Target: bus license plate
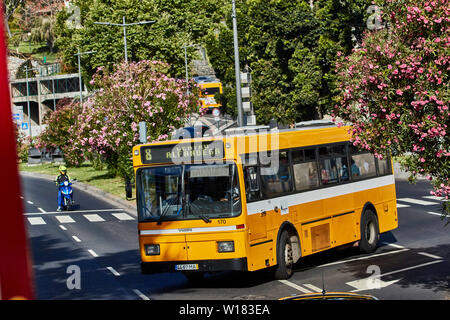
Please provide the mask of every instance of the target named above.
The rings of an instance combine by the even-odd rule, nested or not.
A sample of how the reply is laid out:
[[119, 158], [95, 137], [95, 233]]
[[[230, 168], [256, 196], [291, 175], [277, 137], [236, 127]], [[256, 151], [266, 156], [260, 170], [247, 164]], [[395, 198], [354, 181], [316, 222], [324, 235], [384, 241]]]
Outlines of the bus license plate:
[[198, 264], [178, 264], [176, 265], [175, 266], [175, 270], [179, 271], [190, 270], [198, 270]]

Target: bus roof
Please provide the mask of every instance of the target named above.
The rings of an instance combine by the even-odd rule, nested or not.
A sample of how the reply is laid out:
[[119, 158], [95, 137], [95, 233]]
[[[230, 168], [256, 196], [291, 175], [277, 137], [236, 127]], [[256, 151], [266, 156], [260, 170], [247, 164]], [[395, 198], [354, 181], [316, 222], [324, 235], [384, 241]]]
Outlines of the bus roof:
[[[215, 160], [233, 161], [242, 162], [241, 155], [246, 154], [251, 154], [273, 150], [284, 150], [336, 143], [350, 140], [349, 127], [337, 127], [335, 124], [323, 126], [307, 125], [297, 128], [281, 129], [275, 128], [271, 129], [266, 126], [249, 127], [235, 128], [236, 130], [220, 136], [216, 136], [197, 138], [170, 140], [139, 145], [133, 148], [133, 166], [139, 166], [147, 164], [155, 165], [167, 163], [168, 164], [178, 162], [181, 158], [176, 154], [185, 154], [187, 158], [183, 162], [193, 162]], [[150, 156], [144, 161], [142, 157], [146, 154]], [[208, 156], [209, 153], [212, 157]]]
[[349, 129], [349, 125], [339, 128], [332, 122], [324, 120], [315, 120], [308, 123], [306, 122], [296, 123], [296, 127], [292, 128], [286, 128], [280, 129], [276, 127], [271, 129], [268, 125], [251, 126], [247, 126], [231, 128], [225, 130], [225, 135], [218, 135], [203, 137], [180, 139], [174, 139], [150, 143], [145, 144], [148, 145], [155, 145], [172, 144], [178, 142], [193, 142], [219, 140], [226, 138], [237, 137], [243, 137], [251, 135], [279, 134], [292, 133], [304, 131], [312, 131], [315, 133], [319, 133], [326, 129], [335, 129], [339, 131], [346, 131]]
[[208, 87], [221, 86], [221, 82], [217, 80], [216, 81], [198, 82], [198, 85], [201, 87]]

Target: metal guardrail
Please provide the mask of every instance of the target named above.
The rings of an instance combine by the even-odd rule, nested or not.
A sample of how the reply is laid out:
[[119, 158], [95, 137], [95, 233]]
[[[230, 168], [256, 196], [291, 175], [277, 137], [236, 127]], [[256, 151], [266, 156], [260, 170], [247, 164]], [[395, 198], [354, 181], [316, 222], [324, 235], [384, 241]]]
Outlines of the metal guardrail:
[[64, 162], [63, 156], [63, 152], [58, 148], [52, 150], [44, 148], [40, 149], [36, 148], [30, 148], [28, 152], [28, 164], [32, 164], [53, 163], [60, 163]]

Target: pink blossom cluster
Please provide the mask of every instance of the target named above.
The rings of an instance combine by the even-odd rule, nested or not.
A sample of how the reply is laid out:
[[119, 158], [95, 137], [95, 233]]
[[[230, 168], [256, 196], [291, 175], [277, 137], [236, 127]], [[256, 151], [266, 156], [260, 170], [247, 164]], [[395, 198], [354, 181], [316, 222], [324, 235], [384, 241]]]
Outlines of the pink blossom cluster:
[[383, 19], [390, 28], [366, 32], [361, 47], [353, 50], [349, 57], [341, 54], [335, 70], [340, 81], [340, 90], [339, 101], [334, 109], [333, 116], [352, 123], [351, 133], [353, 144], [373, 152], [379, 157], [389, 154], [397, 155], [405, 155], [408, 159], [406, 167], [413, 174], [428, 174], [435, 186], [435, 193], [448, 198], [449, 192], [448, 172], [450, 172], [450, 141], [448, 133], [450, 124], [449, 100], [450, 40], [450, 8], [448, 0], [420, 1], [409, 0], [401, 1], [385, 0], [383, 7]]

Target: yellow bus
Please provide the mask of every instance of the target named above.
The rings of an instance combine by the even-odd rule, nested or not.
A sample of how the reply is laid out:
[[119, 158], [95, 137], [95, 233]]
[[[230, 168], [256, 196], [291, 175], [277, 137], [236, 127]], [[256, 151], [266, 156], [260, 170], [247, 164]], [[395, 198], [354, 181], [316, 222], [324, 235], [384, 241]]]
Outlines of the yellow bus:
[[220, 93], [221, 94], [223, 93], [222, 84], [220, 81], [212, 81], [208, 82], [199, 82], [198, 85], [200, 88], [200, 95], [199, 99], [200, 107], [202, 108], [211, 109], [220, 107], [221, 105], [215, 98], [216, 93]]
[[363, 253], [375, 251], [380, 234], [397, 228], [397, 216], [395, 184], [391, 159], [380, 160], [370, 153], [359, 150], [349, 143], [348, 127], [339, 128], [332, 124], [323, 124], [318, 127], [309, 125], [283, 130], [270, 130], [266, 128], [239, 128], [222, 136], [168, 141], [134, 146], [133, 151], [133, 162], [135, 173], [141, 269], [144, 274], [167, 271], [182, 272], [189, 278], [199, 278], [206, 272], [230, 270], [253, 271], [272, 267], [276, 279], [287, 279], [293, 274], [293, 264], [303, 257], [332, 248], [358, 242]]

